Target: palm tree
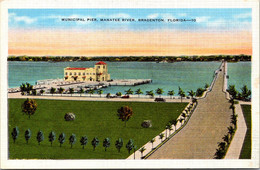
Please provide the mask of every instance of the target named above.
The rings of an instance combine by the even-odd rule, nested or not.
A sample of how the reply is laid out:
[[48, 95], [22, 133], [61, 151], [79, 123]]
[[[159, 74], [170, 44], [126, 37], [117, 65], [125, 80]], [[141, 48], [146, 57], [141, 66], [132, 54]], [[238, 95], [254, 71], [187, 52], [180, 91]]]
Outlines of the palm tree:
[[235, 114], [235, 107], [236, 106], [232, 105], [231, 104], [230, 109], [232, 109], [232, 113]]
[[162, 88], [158, 88], [156, 91], [156, 94], [160, 95], [159, 96], [160, 98], [161, 96], [164, 92]]
[[125, 91], [126, 92], [126, 96], [127, 95], [133, 94], [133, 92], [131, 88]]
[[152, 143], [152, 150], [153, 148], [153, 143], [155, 142], [155, 138], [154, 138], [150, 140], [150, 143]]
[[228, 89], [227, 90], [227, 91], [232, 97], [234, 100], [237, 96], [237, 92], [238, 93], [235, 87], [235, 85], [229, 85]]
[[224, 142], [219, 142], [218, 145], [219, 148], [223, 150], [225, 150], [226, 146], [226, 143]]
[[181, 124], [182, 127], [182, 122], [185, 120], [182, 118], [180, 118], [179, 121]]
[[231, 114], [231, 122], [234, 126], [236, 130], [237, 124], [237, 119], [238, 115], [237, 114], [233, 114], [232, 116]]
[[222, 138], [228, 145], [230, 143], [230, 139], [228, 134], [227, 134]]
[[136, 95], [137, 93], [139, 98], [141, 93], [142, 95], [143, 93], [140, 88], [136, 90], [135, 93]]
[[179, 86], [179, 90], [178, 94], [181, 98], [181, 102], [182, 102], [182, 98], [185, 97], [185, 93]]
[[228, 127], [228, 132], [231, 136], [235, 133], [235, 129], [231, 126]]
[[65, 134], [63, 133], [62, 132], [59, 136], [58, 140], [59, 140], [60, 146], [61, 148], [61, 146], [65, 141]]
[[69, 88], [69, 92], [71, 95], [71, 97], [74, 92], [74, 88]]
[[167, 95], [168, 93], [169, 97], [170, 95], [172, 100], [172, 97], [174, 94], [174, 90], [170, 90], [172, 91], [168, 91]]
[[172, 120], [172, 122], [171, 122], [175, 127], [175, 132], [176, 130], [176, 126], [178, 122], [177, 120]]
[[248, 98], [251, 94], [251, 91], [248, 89], [246, 85], [244, 85], [241, 89], [242, 92], [241, 95], [243, 99], [244, 100], [248, 100]]
[[165, 130], [166, 128], [166, 139], [167, 137], [167, 130], [169, 130], [169, 135], [170, 137], [170, 132], [172, 129], [172, 127], [170, 123], [167, 124]]
[[181, 116], [182, 116], [184, 120], [184, 122], [186, 117], [187, 117], [185, 113], [182, 113]]
[[120, 96], [118, 97], [122, 96], [122, 93], [121, 92], [117, 92], [116, 95], [116, 96]]
[[30, 129], [27, 129], [25, 132], [25, 138], [27, 145], [28, 143], [28, 142], [31, 137], [31, 133]]
[[93, 93], [94, 95], [94, 90], [93, 89], [89, 89], [91, 90], [88, 90], [88, 93], [90, 94], [90, 98]]
[[103, 93], [103, 90], [99, 89], [97, 92], [100, 96], [100, 98]]
[[53, 95], [56, 91], [56, 88], [51, 87], [50, 92], [52, 95], [53, 97]]
[[210, 85], [206, 83], [204, 87], [205, 89], [206, 90], [209, 86]]
[[126, 147], [128, 151], [129, 155], [130, 153], [130, 152], [134, 147], [134, 142], [131, 138], [126, 145]]
[[162, 140], [164, 137], [165, 136], [164, 133], [160, 133], [162, 134], [159, 134], [159, 137], [161, 140], [162, 143]]
[[191, 91], [188, 91], [189, 97], [190, 95], [192, 100], [193, 98], [196, 94], [193, 90], [189, 90]]
[[63, 91], [64, 93], [64, 88], [60, 87], [59, 89], [58, 87], [58, 91], [62, 96]]
[[154, 96], [153, 90], [149, 91], [146, 91], [146, 95], [149, 95], [152, 99]]
[[81, 87], [79, 91], [81, 97], [82, 93], [84, 93], [84, 89]]
[[139, 150], [141, 153], [141, 157], [143, 157], [143, 153], [146, 149], [147, 148], [143, 147]]

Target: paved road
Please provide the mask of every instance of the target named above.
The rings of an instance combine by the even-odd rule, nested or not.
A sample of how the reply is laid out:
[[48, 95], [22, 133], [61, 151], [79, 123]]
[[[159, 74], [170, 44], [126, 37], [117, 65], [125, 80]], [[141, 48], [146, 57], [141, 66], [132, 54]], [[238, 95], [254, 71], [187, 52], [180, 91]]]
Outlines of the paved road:
[[218, 142], [222, 142], [222, 138], [227, 132], [227, 128], [230, 124], [230, 117], [232, 112], [229, 108], [230, 104], [222, 91], [224, 79], [223, 78], [223, 71], [220, 71], [219, 75], [211, 92], [205, 98], [198, 101], [198, 105], [189, 122], [176, 136], [172, 138], [164, 145], [151, 155], [148, 159], [212, 159], [218, 147]]

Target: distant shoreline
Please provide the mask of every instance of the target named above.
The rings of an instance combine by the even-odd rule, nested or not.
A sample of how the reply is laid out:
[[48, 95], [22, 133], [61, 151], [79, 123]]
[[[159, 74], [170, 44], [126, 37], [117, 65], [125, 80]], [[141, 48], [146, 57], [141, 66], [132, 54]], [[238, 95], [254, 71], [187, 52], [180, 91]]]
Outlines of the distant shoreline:
[[27, 55], [19, 56], [8, 56], [7, 61], [32, 61], [37, 62], [41, 61], [46, 62], [57, 62], [86, 61], [99, 61], [120, 62], [149, 62], [168, 63], [184, 61], [219, 61], [224, 60], [229, 62], [250, 61], [251, 61], [251, 55], [247, 55], [241, 54], [239, 55], [220, 55], [198, 56], [147, 56], [116, 56], [106, 57], [102, 56], [98, 57], [74, 56], [25, 56]]

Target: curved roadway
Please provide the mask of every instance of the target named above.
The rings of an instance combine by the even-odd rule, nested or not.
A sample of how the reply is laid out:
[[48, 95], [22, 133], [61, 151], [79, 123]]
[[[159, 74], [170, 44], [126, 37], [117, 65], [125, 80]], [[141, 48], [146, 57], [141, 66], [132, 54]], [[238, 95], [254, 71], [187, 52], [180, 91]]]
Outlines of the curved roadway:
[[148, 159], [212, 159], [218, 147], [218, 142], [221, 142], [224, 135], [227, 134], [227, 127], [230, 126], [230, 119], [232, 112], [229, 108], [230, 104], [226, 98], [225, 99], [225, 94], [222, 90], [224, 81], [223, 74], [223, 67], [221, 72], [220, 71], [212, 91], [207, 94], [206, 98], [198, 100], [198, 105], [187, 125], [177, 134], [172, 138], [165, 144], [151, 155]]

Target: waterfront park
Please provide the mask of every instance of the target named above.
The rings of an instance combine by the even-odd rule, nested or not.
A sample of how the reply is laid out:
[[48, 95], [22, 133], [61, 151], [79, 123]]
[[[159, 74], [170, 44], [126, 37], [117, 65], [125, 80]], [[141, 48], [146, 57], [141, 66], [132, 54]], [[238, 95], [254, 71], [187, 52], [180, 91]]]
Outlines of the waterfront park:
[[[175, 139], [186, 133], [195, 122], [203, 126], [210, 119], [215, 121], [210, 114], [205, 116], [209, 118], [208, 120], [198, 120], [198, 112], [207, 109], [211, 112], [211, 108], [207, 108], [203, 105], [210, 105], [218, 107], [225, 97], [222, 112], [224, 113], [219, 115], [222, 122], [217, 125], [212, 122], [212, 130], [217, 126], [222, 126], [220, 129], [221, 133], [216, 133], [217, 139], [209, 139], [209, 145], [205, 144], [204, 148], [212, 151], [206, 154], [197, 155], [197, 158], [222, 159], [226, 156], [228, 149], [231, 144], [237, 128], [238, 114], [235, 109], [240, 101], [246, 102], [250, 103], [251, 90], [245, 85], [240, 89], [236, 89], [234, 84], [228, 85], [227, 67], [227, 63], [222, 60], [221, 62], [216, 62], [212, 70], [213, 76], [209, 80], [202, 83], [195, 89], [188, 89], [182, 84], [171, 89], [158, 87], [155, 80], [149, 84], [144, 84], [133, 86], [108, 87], [96, 86], [78, 86], [81, 82], [75, 80], [75, 82], [70, 82], [73, 87], [61, 86], [58, 87], [57, 84], [35, 85], [25, 82], [21, 84], [17, 91], [10, 92], [8, 101], [9, 119], [8, 117], [9, 133], [9, 159], [151, 159], [164, 159], [159, 155]], [[249, 131], [248, 130], [242, 150], [238, 157], [250, 160], [251, 154], [251, 140]], [[251, 127], [251, 122], [250, 118], [251, 113], [249, 105], [244, 105], [243, 112], [245, 109], [246, 124]], [[64, 117], [68, 113], [73, 114], [73, 120], [69, 121]], [[221, 94], [221, 99], [216, 98], [217, 94]], [[188, 144], [192, 141], [185, 141], [184, 144]], [[213, 97], [215, 101], [211, 101]], [[144, 124], [148, 124], [147, 128]], [[222, 92], [222, 89], [227, 92]]]

